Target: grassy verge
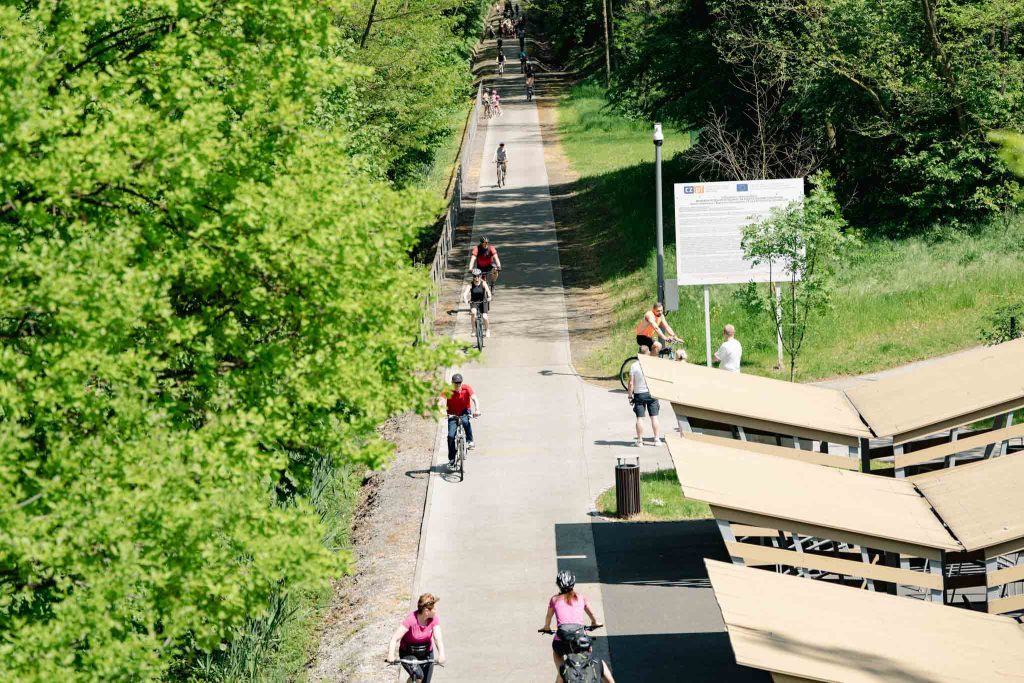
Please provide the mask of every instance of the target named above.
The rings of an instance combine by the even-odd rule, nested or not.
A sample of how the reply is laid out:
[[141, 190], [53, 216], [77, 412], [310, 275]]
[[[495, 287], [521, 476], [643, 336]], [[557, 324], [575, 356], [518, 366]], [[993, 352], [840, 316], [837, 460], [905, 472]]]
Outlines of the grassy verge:
[[[703, 502], [688, 500], [683, 495], [675, 471], [666, 469], [641, 474], [641, 514], [630, 519], [636, 521], [652, 520], [662, 521], [711, 518], [709, 506]], [[616, 493], [613, 487], [601, 493], [597, 500], [597, 509], [602, 514], [612, 516], [616, 515]]]
[[422, 170], [421, 177], [416, 186], [440, 197], [446, 197], [450, 186], [453, 172], [457, 163], [469, 109], [471, 102], [464, 107], [453, 112], [449, 118], [448, 133], [442, 141], [436, 147], [432, 162]]
[[[797, 367], [800, 381], [870, 372], [980, 344], [978, 332], [990, 310], [1024, 288], [1024, 270], [1018, 266], [1024, 254], [1024, 217], [1018, 215], [993, 220], [991, 224], [971, 235], [955, 234], [944, 239], [868, 240], [839, 271], [834, 310], [813, 322]], [[571, 246], [588, 252], [588, 284], [599, 284], [608, 297], [614, 320], [604, 343], [577, 363], [582, 373], [605, 376], [615, 374], [622, 359], [635, 352], [633, 326], [654, 298], [656, 287], [653, 148], [648, 125], [627, 120], [607, 110], [601, 89], [587, 84], [575, 87], [559, 104], [559, 126], [563, 148], [580, 177], [576, 206], [582, 224], [578, 244]], [[770, 376], [777, 358], [772, 321], [744, 304], [747, 286], [714, 286], [711, 291], [712, 351], [717, 347], [721, 326], [733, 322], [744, 345], [744, 371]], [[674, 277], [675, 265], [672, 183], [689, 181], [681, 161], [672, 157], [687, 146], [690, 136], [679, 130], [665, 130], [663, 178], [667, 277]], [[685, 339], [691, 362], [705, 362], [702, 289], [691, 287], [680, 291], [680, 310], [669, 314], [670, 325]]]

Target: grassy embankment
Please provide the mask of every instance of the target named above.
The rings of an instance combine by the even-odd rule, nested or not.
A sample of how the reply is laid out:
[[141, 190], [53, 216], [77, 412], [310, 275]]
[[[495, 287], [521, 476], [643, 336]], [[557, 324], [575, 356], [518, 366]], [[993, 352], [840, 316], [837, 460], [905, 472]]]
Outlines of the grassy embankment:
[[[641, 514], [631, 518], [631, 521], [697, 519], [711, 517], [710, 508], [706, 503], [684, 499], [674, 470], [659, 470], [641, 474]], [[602, 514], [612, 516], [616, 514], [616, 495], [614, 486], [600, 494], [597, 500], [597, 509]]]
[[[812, 322], [798, 365], [798, 379], [804, 381], [870, 372], [976, 345], [986, 316], [996, 304], [1024, 291], [1024, 216], [997, 219], [973, 235], [953, 234], [943, 239], [868, 240], [840, 269], [832, 312]], [[576, 209], [589, 257], [588, 278], [601, 285], [615, 317], [606, 339], [587, 357], [573, 359], [583, 374], [614, 375], [622, 359], [635, 352], [633, 326], [653, 299], [656, 279], [654, 215], [653, 151], [649, 125], [629, 121], [606, 110], [601, 88], [586, 84], [575, 87], [559, 104], [561, 139], [566, 152], [580, 178]], [[711, 291], [712, 351], [718, 345], [722, 324], [733, 323], [744, 346], [744, 371], [771, 376], [776, 360], [774, 328], [767, 316], [752, 313], [742, 302], [743, 286], [714, 286]], [[687, 133], [667, 129], [664, 151], [664, 202], [667, 278], [675, 275], [672, 183], [690, 180], [671, 158], [689, 143]], [[670, 324], [685, 339], [691, 362], [704, 362], [703, 294], [698, 286], [680, 291], [680, 310], [669, 315]]]

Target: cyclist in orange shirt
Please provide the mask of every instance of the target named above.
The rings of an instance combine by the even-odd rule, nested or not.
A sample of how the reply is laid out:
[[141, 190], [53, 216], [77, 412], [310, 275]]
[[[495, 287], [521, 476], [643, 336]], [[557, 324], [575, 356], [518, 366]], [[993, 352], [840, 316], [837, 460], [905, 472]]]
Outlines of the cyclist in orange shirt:
[[682, 339], [678, 338], [664, 316], [664, 307], [661, 302], [657, 302], [650, 311], [646, 312], [636, 327], [636, 340], [638, 346], [646, 346], [651, 349], [652, 354], [656, 356], [663, 347], [662, 341], [667, 342], [677, 342], [682, 343]]

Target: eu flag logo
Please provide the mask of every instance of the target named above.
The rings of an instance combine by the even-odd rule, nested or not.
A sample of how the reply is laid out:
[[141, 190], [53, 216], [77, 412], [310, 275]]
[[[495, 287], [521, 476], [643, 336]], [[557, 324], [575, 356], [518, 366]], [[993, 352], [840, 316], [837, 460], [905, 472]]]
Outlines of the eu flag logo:
[[747, 192], [749, 188], [748, 189], [748, 184], [742, 183], [741, 184], [737, 184], [736, 188], [737, 192]]

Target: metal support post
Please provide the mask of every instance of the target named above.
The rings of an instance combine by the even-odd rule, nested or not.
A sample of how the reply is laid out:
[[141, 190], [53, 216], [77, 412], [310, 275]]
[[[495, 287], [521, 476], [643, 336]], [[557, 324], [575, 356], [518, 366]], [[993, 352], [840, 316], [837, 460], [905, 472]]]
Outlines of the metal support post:
[[655, 123], [654, 127], [653, 140], [655, 147], [656, 204], [657, 259], [657, 298], [659, 302], [665, 303], [664, 247], [663, 230], [662, 172], [661, 148], [664, 140], [661, 124]]

